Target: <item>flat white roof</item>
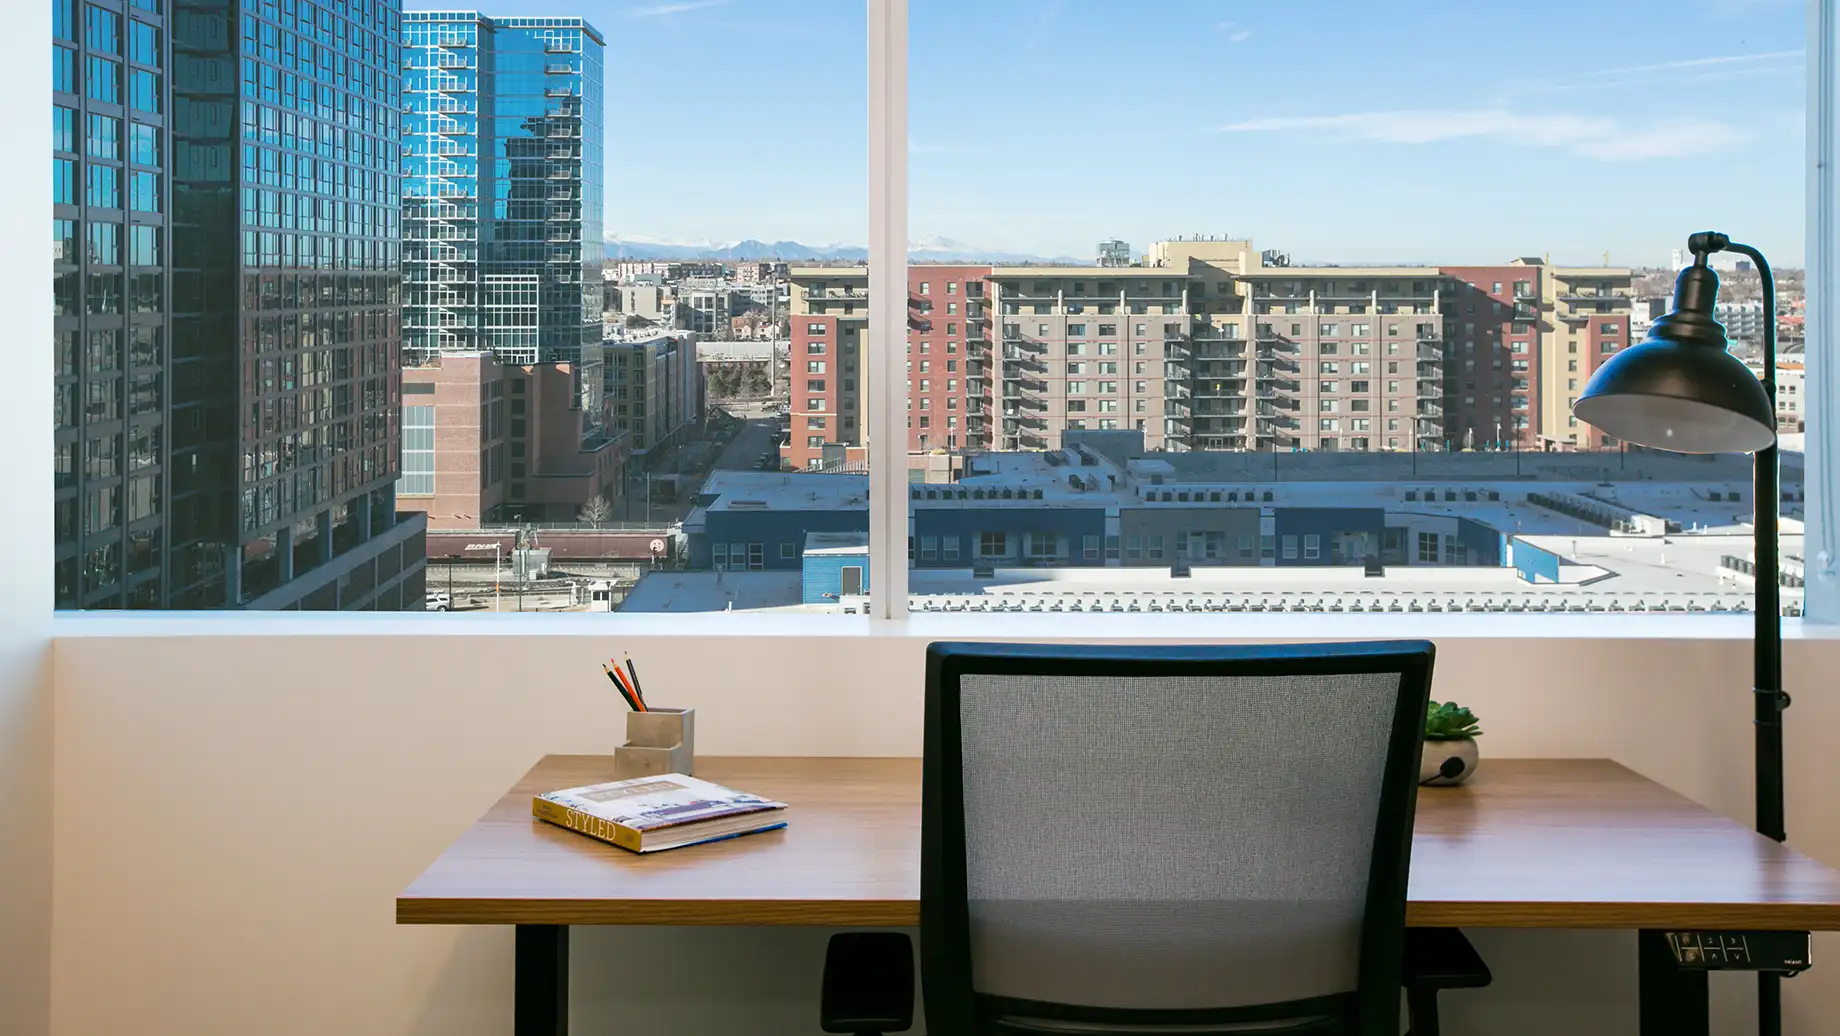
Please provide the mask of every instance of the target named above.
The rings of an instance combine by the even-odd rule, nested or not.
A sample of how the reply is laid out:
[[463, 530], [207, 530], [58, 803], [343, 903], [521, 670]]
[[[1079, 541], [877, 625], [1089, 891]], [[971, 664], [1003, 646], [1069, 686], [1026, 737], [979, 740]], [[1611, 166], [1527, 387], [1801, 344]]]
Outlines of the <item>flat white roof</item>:
[[840, 555], [851, 556], [866, 555], [868, 548], [867, 534], [860, 532], [811, 532], [806, 535], [803, 553], [808, 556], [817, 555]]

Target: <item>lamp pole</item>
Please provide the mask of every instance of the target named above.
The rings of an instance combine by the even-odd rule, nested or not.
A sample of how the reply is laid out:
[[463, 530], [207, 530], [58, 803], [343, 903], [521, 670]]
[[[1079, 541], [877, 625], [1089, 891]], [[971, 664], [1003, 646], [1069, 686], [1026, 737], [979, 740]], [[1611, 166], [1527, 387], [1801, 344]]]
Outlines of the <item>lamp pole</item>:
[[[502, 542], [496, 540], [489, 544], [485, 543], [470, 544], [463, 547], [463, 553], [477, 550], [482, 551], [489, 547], [494, 553], [494, 609], [495, 613], [499, 610], [500, 602], [500, 582], [499, 575], [502, 552]], [[450, 587], [451, 585], [451, 567], [450, 569]], [[451, 606], [451, 589], [450, 591], [450, 608]]]
[[[1782, 687], [1782, 646], [1780, 608], [1779, 455], [1775, 441], [1754, 453], [1754, 556], [1756, 592], [1756, 623], [1754, 669], [1756, 760], [1756, 830], [1777, 842], [1785, 841], [1784, 764], [1782, 712], [1790, 702]], [[1763, 336], [1763, 366], [1760, 379], [1770, 400], [1773, 425], [1775, 412], [1777, 331], [1775, 317], [1775, 289], [1772, 271], [1761, 251], [1746, 245], [1728, 242], [1725, 249], [1750, 257], [1759, 270], [1766, 321]]]
[[[1782, 686], [1782, 648], [1779, 561], [1780, 551], [1779, 521], [1780, 503], [1778, 446], [1773, 438], [1769, 445], [1755, 452], [1753, 466], [1753, 507], [1756, 627], [1754, 637], [1755, 819], [1757, 832], [1777, 842], [1785, 841], [1784, 745], [1782, 713], [1791, 701]], [[1770, 402], [1771, 429], [1776, 427], [1776, 364], [1777, 334], [1774, 278], [1768, 262], [1758, 249], [1726, 241], [1725, 249], [1747, 256], [1756, 264], [1760, 277], [1765, 318], [1761, 380]], [[1759, 972], [1759, 1033], [1769, 1036], [1782, 1032], [1780, 974]]]

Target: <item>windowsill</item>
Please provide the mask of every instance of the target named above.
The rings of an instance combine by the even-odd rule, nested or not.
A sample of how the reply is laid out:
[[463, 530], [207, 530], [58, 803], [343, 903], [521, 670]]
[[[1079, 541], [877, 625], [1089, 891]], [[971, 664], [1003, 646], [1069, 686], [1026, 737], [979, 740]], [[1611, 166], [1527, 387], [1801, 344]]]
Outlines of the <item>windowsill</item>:
[[[1306, 613], [1217, 615], [917, 614], [896, 622], [846, 615], [695, 613], [659, 614], [534, 613], [455, 616], [441, 613], [227, 612], [122, 613], [58, 611], [51, 622], [51, 638], [318, 636], [607, 636], [614, 631], [627, 636], [973, 639], [1106, 640], [1114, 641], [1407, 638], [1632, 640], [1747, 640], [1754, 635], [1752, 615], [1675, 614], [1638, 615], [1574, 614], [1537, 615], [1363, 614]], [[1784, 640], [1840, 640], [1840, 626], [1787, 617], [1783, 622]]]

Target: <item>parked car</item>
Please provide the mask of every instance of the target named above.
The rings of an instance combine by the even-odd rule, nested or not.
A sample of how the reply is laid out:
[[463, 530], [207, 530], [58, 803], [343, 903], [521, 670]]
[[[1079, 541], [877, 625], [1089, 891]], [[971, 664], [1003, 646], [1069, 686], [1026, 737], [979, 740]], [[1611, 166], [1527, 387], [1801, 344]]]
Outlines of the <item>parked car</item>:
[[450, 611], [452, 606], [451, 597], [447, 592], [426, 592], [424, 611]]

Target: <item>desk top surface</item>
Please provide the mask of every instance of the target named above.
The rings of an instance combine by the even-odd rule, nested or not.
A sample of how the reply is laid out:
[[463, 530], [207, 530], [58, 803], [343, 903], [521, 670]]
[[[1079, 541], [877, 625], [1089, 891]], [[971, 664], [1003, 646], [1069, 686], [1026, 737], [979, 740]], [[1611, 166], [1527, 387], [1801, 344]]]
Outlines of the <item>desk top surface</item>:
[[[921, 764], [918, 759], [702, 758], [696, 776], [790, 803], [787, 828], [741, 838], [641, 856], [531, 818], [532, 794], [613, 779], [609, 756], [546, 756], [397, 898], [398, 923], [912, 926], [918, 923]], [[1422, 926], [1633, 928], [1755, 928], [1840, 930], [1840, 873], [1607, 760], [1487, 760], [1467, 786], [1421, 790], [1414, 842], [1407, 923]]]

